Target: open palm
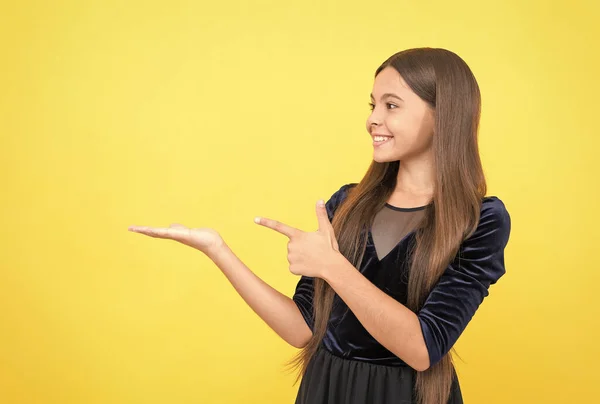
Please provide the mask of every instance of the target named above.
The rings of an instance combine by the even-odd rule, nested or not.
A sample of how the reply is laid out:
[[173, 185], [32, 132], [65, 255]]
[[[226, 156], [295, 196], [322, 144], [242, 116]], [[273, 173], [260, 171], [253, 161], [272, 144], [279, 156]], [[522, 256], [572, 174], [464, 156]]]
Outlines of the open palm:
[[222, 245], [223, 241], [221, 236], [216, 230], [209, 228], [189, 228], [178, 223], [174, 223], [167, 227], [131, 226], [127, 230], [146, 235], [154, 238], [171, 239], [199, 250], [208, 255], [214, 252]]

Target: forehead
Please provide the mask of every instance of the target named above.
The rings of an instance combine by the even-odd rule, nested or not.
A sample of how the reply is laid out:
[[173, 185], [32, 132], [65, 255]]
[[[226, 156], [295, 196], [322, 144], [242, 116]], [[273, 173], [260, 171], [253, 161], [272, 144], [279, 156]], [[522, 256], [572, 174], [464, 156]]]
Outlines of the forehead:
[[392, 67], [388, 66], [381, 71], [375, 78], [372, 93], [375, 99], [379, 99], [383, 94], [389, 92], [397, 94], [401, 97], [408, 94], [410, 90], [398, 72]]

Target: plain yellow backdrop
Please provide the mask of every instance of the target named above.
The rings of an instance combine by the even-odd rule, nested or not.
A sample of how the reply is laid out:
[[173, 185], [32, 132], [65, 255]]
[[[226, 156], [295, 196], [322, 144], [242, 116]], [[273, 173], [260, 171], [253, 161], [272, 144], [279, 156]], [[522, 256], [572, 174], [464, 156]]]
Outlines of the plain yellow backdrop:
[[300, 2], [258, 1], [199, 2], [175, 1], [25, 1], [0, 4], [0, 162], [1, 166], [0, 297], [0, 403], [293, 403], [298, 386], [281, 368], [295, 351], [264, 324], [236, 293], [215, 265], [201, 253], [171, 241], [154, 239], [126, 231], [129, 224], [165, 226], [173, 222], [218, 229], [239, 257], [264, 280], [290, 297], [298, 279], [287, 268], [286, 237], [254, 224], [255, 215], [269, 216], [308, 231], [316, 230], [315, 201], [328, 197], [344, 183], [360, 181], [372, 158], [372, 144], [364, 127], [375, 68], [389, 56], [402, 49], [421, 46], [444, 47], [462, 56], [478, 78], [483, 98], [480, 146], [490, 193], [503, 199], [512, 217], [512, 233], [506, 252], [507, 275], [495, 286], [459, 340], [457, 366], [466, 403], [599, 403], [599, 263], [598, 120], [600, 12], [595, 1], [310, 1]]

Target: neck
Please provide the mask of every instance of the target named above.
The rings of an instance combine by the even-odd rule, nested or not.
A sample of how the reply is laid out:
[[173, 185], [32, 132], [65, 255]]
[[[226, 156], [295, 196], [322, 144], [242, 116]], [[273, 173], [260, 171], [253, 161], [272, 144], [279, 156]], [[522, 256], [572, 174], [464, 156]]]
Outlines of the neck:
[[433, 159], [430, 153], [411, 160], [401, 160], [397, 177], [396, 187], [394, 192], [408, 193], [416, 195], [432, 195], [435, 187]]

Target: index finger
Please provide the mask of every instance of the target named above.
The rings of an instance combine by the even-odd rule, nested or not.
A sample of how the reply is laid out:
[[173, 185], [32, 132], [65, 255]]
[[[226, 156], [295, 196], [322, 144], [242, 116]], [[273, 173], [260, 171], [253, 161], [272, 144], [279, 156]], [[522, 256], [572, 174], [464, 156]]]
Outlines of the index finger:
[[299, 233], [300, 230], [275, 220], [267, 218], [261, 217], [256, 217], [254, 220], [256, 223], [272, 229], [280, 233], [285, 235], [289, 238]]

